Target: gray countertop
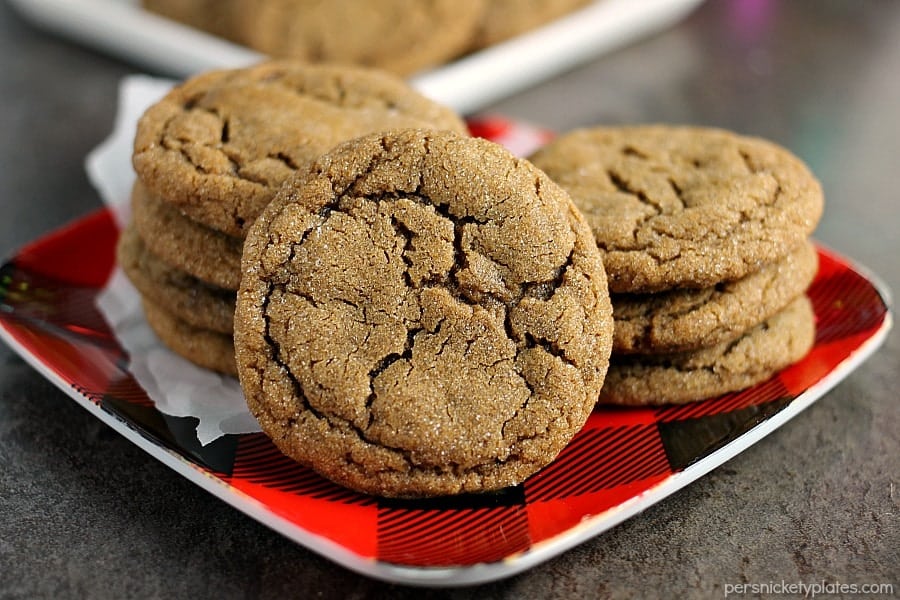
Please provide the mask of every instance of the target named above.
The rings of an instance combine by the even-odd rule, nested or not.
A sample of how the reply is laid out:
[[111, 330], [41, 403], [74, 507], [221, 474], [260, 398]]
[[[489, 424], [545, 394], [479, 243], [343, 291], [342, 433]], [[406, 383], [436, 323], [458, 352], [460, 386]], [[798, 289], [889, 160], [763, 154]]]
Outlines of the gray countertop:
[[[382, 583], [350, 572], [276, 534], [164, 467], [74, 403], [4, 345], [0, 345], [0, 598], [123, 598], [138, 597], [247, 598], [438, 598], [723, 597], [727, 586], [739, 583], [891, 583], [900, 595], [900, 332], [895, 328], [875, 355], [798, 417], [718, 469], [614, 529], [524, 573], [484, 586], [447, 590], [420, 590]], [[821, 242], [867, 266], [896, 291], [900, 289], [900, 185], [900, 3], [889, 0], [841, 1], [709, 0], [683, 22], [662, 33], [605, 56], [486, 109], [563, 131], [579, 126], [606, 123], [669, 122], [714, 125], [775, 140], [803, 157], [822, 181], [827, 210], [815, 235]], [[6, 257], [23, 244], [101, 205], [84, 174], [83, 156], [111, 131], [119, 79], [137, 68], [37, 31], [0, 1], [0, 253]]]

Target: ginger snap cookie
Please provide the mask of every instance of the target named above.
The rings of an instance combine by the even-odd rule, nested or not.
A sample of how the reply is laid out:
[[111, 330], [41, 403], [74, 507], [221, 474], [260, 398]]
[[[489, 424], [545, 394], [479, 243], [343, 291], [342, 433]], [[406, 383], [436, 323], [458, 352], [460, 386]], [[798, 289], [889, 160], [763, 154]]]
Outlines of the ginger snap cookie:
[[747, 330], [776, 313], [805, 291], [812, 282], [818, 268], [818, 255], [812, 243], [806, 242], [785, 258], [739, 280], [699, 289], [680, 289], [654, 294], [613, 294], [611, 298], [614, 310], [615, 328], [613, 347], [613, 354], [645, 354], [670, 353], [707, 347], [737, 338]]
[[748, 331], [736, 340], [697, 350], [670, 354], [622, 356], [613, 356], [599, 402], [604, 403], [630, 405], [656, 405], [692, 402], [747, 388], [763, 381], [807, 355], [813, 344], [815, 335], [814, 315], [809, 299], [804, 295], [793, 301], [781, 311]]
[[485, 0], [485, 9], [473, 42], [474, 48], [484, 48], [524, 33], [562, 17], [590, 3], [593, 0]]
[[532, 162], [568, 191], [591, 226], [602, 253], [612, 292], [646, 293], [680, 287], [706, 287], [741, 278], [785, 257], [802, 243], [814, 229], [823, 211], [823, 195], [818, 181], [800, 159], [775, 143], [710, 128], [649, 125], [630, 127], [592, 128], [575, 131], [560, 137], [532, 155]]
[[612, 333], [612, 314], [603, 266], [591, 233], [565, 192], [532, 165], [491, 142], [440, 131], [397, 130], [343, 143], [288, 182], [254, 225], [246, 241], [235, 323], [235, 344], [241, 384], [251, 411], [282, 452], [344, 486], [380, 496], [414, 497], [486, 491], [516, 484], [552, 460], [584, 424], [596, 401], [608, 363]]
[[194, 326], [180, 319], [147, 297], [142, 297], [142, 303], [146, 320], [150, 327], [166, 347], [197, 366], [213, 370], [226, 375], [237, 376], [233, 338], [229, 335]]
[[329, 65], [311, 65], [288, 60], [268, 62], [248, 68], [207, 72], [180, 84], [145, 112], [138, 123], [132, 160], [139, 180], [153, 196], [173, 204], [189, 218], [229, 235], [241, 237], [286, 179], [340, 141], [395, 127], [450, 129], [464, 134], [466, 126], [455, 113], [415, 92], [402, 80], [379, 71]]
[[367, 0], [331, 0], [327, 2], [316, 0], [231, 0], [236, 3], [241, 25], [241, 38], [248, 45], [272, 56], [292, 57], [312, 62], [327, 62], [362, 65], [382, 69], [404, 76], [428, 67], [437, 66], [467, 51], [483, 11], [483, 0], [381, 0], [374, 2]]
[[151, 299], [154, 303], [181, 320], [197, 328], [206, 329], [230, 335], [233, 330], [233, 319], [235, 308], [235, 292], [210, 286], [181, 271], [155, 256], [149, 251], [133, 226], [129, 226], [121, 233], [117, 248], [117, 262], [143, 297]]
[[234, 9], [234, 0], [141, 0], [140, 4], [146, 10], [214, 35], [237, 42], [239, 29], [238, 16]]
[[176, 206], [152, 196], [140, 182], [136, 182], [132, 192], [132, 223], [150, 252], [171, 265], [213, 286], [236, 291], [239, 287], [241, 275], [240, 268], [243, 239], [227, 235], [196, 222], [183, 215]]

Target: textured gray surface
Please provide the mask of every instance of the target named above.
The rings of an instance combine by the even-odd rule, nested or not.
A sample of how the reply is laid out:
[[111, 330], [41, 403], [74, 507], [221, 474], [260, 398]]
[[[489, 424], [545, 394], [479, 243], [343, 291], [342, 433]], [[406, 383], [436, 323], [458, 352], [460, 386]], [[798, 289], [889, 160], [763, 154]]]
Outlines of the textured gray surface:
[[[353, 574], [275, 534], [170, 471], [84, 411], [5, 347], [0, 348], [0, 598], [85, 598], [166, 597], [223, 598], [426, 598], [723, 597], [727, 583], [891, 583], [900, 595], [900, 368], [900, 333], [895, 328], [880, 351], [804, 413], [732, 461], [617, 528], [521, 575], [477, 588], [425, 591], [387, 585]], [[900, 151], [900, 3], [889, 0], [854, 2], [710, 0], [685, 22], [658, 36], [602, 58], [489, 109], [496, 112], [563, 130], [596, 123], [679, 122], [721, 126], [777, 140], [807, 160], [822, 180], [828, 205], [817, 238], [876, 271], [895, 290], [900, 290], [900, 193], [896, 184]], [[83, 172], [82, 157], [111, 130], [118, 78], [136, 68], [35, 31], [0, 1], [0, 253], [6, 255], [25, 242], [100, 205]]]

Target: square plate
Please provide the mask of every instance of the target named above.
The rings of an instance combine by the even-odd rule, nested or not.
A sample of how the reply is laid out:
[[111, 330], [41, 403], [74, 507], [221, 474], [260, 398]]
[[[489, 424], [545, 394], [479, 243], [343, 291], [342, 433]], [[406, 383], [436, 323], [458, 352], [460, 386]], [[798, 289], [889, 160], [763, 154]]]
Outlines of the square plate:
[[[410, 83], [422, 93], [464, 114], [474, 112], [494, 101], [535, 84], [587, 60], [670, 26], [689, 14], [703, 0], [596, 0], [578, 11], [517, 37], [412, 77]], [[241, 66], [260, 60], [262, 55], [247, 48], [172, 21], [142, 9], [138, 0], [9, 0], [25, 18], [49, 31], [170, 76], [185, 77], [209, 69]]]
[[[196, 438], [196, 418], [163, 415], [128, 370], [128, 358], [95, 305], [97, 298], [114, 268], [114, 248], [119, 232], [112, 213], [104, 208], [26, 246], [0, 268], [0, 336], [34, 368], [97, 417], [176, 472], [274, 530], [354, 571], [387, 581], [424, 586], [468, 585], [507, 577], [546, 560], [622, 522], [733, 457], [802, 411], [860, 365], [884, 340], [892, 322], [887, 289], [862, 268], [833, 252], [819, 247], [820, 270], [808, 293], [816, 313], [817, 331], [814, 348], [803, 360], [753, 388], [688, 405], [657, 408], [596, 407], [584, 428], [554, 462], [518, 486], [494, 493], [415, 501], [374, 498], [341, 488], [283, 456], [264, 434], [226, 435], [203, 447]], [[498, 140], [509, 130], [498, 120], [473, 124], [473, 132]]]

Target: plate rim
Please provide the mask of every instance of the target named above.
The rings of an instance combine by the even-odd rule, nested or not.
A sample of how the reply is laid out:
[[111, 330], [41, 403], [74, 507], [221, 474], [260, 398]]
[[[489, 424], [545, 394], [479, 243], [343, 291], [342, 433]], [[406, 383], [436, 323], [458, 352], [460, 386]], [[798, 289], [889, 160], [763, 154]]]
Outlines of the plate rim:
[[[527, 88], [588, 60], [675, 24], [705, 0], [594, 0], [577, 10], [535, 29], [485, 49], [478, 50], [434, 68], [415, 73], [406, 78], [411, 85], [425, 95], [462, 113], [472, 113], [494, 102]], [[8, 0], [21, 16], [46, 30], [117, 57], [167, 74], [183, 77], [208, 69], [242, 66], [264, 59], [262, 53], [142, 9], [136, 0]]]
[[[891, 292], [885, 282], [868, 268], [815, 240], [817, 250], [864, 278], [886, 306], [882, 322], [851, 352], [818, 381], [793, 398], [787, 406], [733, 440], [681, 470], [670, 474], [647, 489], [619, 504], [586, 518], [576, 525], [535, 543], [525, 550], [510, 554], [495, 562], [443, 567], [403, 565], [361, 555], [272, 511], [257, 499], [233, 486], [210, 470], [192, 462], [174, 450], [156, 443], [127, 421], [83, 395], [58, 375], [44, 359], [28, 350], [9, 328], [8, 319], [0, 319], [0, 338], [18, 355], [41, 375], [84, 408], [145, 452], [204, 490], [288, 539], [356, 573], [387, 582], [424, 587], [460, 587], [481, 584], [512, 576], [533, 567], [613, 528], [679, 490], [746, 450], [799, 414], [828, 392], [855, 370], [883, 344], [893, 324]], [[3, 264], [10, 264], [23, 250], [53, 236], [73, 234], [79, 224], [111, 209], [101, 208], [42, 235], [14, 252]]]

